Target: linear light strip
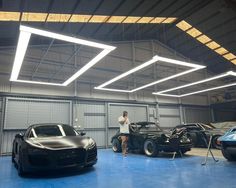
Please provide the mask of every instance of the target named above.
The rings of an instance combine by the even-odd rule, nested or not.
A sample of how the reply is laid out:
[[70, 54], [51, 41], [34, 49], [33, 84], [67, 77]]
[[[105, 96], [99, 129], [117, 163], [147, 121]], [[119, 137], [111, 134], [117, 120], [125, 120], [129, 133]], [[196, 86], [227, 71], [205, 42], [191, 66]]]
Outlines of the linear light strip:
[[[99, 61], [109, 53], [117, 47], [107, 45], [100, 43], [85, 40], [55, 33], [42, 30], [29, 27], [25, 26], [20, 26], [20, 33], [18, 42], [17, 47], [16, 54], [14, 62], [11, 76], [10, 81], [15, 81], [25, 83], [38, 84], [49, 85], [62, 86], [66, 86], [80, 76]], [[85, 65], [63, 83], [58, 83], [42, 82], [26, 80], [17, 80], [19, 75], [19, 74], [23, 61], [28, 45], [31, 35], [32, 34], [36, 34], [38, 35], [56, 39], [65, 41], [82, 45], [84, 45], [103, 49], [101, 52]]]
[[139, 87], [132, 90], [119, 90], [119, 92], [134, 92], [151, 86], [180, 76], [196, 71], [200, 69], [205, 68], [205, 66], [194, 64], [186, 62], [168, 58], [163, 57], [156, 55], [150, 60], [128, 71], [106, 82], [94, 88], [97, 89], [111, 91], [116, 91], [116, 89], [107, 88], [103, 88], [106, 86], [129, 75], [154, 63], [158, 61], [161, 61], [173, 64], [185, 66], [193, 68], [193, 69], [188, 70], [171, 76], [155, 81], [145, 85]]
[[97, 86], [95, 89], [103, 88], [104, 87], [112, 83], [133, 73], [138, 71], [139, 70], [144, 68], [158, 61], [158, 57], [157, 59], [158, 56], [154, 56], [152, 59], [132, 69], [112, 79], [106, 82], [101, 85]]
[[199, 84], [203, 83], [217, 79], [224, 77], [229, 75], [228, 71], [227, 73], [216, 76], [202, 80], [195, 82], [184, 85], [177, 87], [165, 90], [159, 92], [155, 92], [152, 94], [159, 94], [168, 92], [184, 88]]
[[88, 46], [93, 47], [104, 49], [108, 49], [113, 50], [115, 49], [115, 47], [107, 45], [100, 43], [90, 41], [77, 38], [64, 35], [56, 33], [43, 30], [38, 29], [25, 26], [21, 25], [20, 28], [21, 32], [22, 31], [33, 33], [42, 36], [56, 39], [66, 41], [66, 42], [77, 43], [79, 44]]
[[45, 85], [60, 86], [64, 86], [62, 84], [58, 83], [53, 83], [45, 82], [35, 81], [21, 80], [14, 80], [15, 82], [26, 83], [36, 84]]
[[17, 46], [16, 51], [15, 59], [14, 60], [13, 67], [11, 75], [10, 80], [13, 81], [17, 80], [21, 67], [23, 62], [24, 56], [26, 52], [27, 48], [31, 35], [31, 33], [29, 32], [20, 32]]
[[67, 86], [69, 84], [81, 75], [90, 68], [94, 65], [109, 53], [110, 53], [111, 50], [107, 49], [105, 49], [96, 56], [89, 62], [84, 66], [80, 69], [73, 75], [67, 80], [62, 84], [65, 86]]
[[181, 95], [179, 96], [182, 97], [183, 97], [196, 94], [205, 92], [215, 90], [224, 88], [229, 87], [236, 86], [236, 83], [231, 83], [233, 84], [229, 84], [221, 86], [211, 88], [207, 89], [194, 92]]
[[107, 91], [119, 92], [128, 93], [132, 93], [132, 91], [130, 90], [122, 90], [118, 89], [104, 88], [96, 88], [95, 86], [95, 90], [96, 89]]
[[173, 91], [175, 90], [184, 88], [199, 84], [207, 82], [221, 78], [228, 76], [236, 76], [236, 72], [230, 71], [227, 72], [223, 74], [202, 80], [188, 84], [173, 88], [157, 92], [153, 92], [154, 95], [158, 95], [172, 97], [183, 97], [196, 94], [213, 90], [215, 90], [223, 88], [230, 87], [236, 85], [236, 83], [229, 84], [221, 86], [211, 88], [194, 92], [184, 94], [180, 95], [164, 94], [167, 92]]
[[164, 78], [148, 84], [142, 86], [132, 90], [132, 92], [133, 92], [143, 89], [147, 87], [149, 87], [153, 85], [155, 85], [168, 80], [184, 75], [198, 70], [201, 68], [194, 68], [196, 69], [191, 69], [177, 74]]

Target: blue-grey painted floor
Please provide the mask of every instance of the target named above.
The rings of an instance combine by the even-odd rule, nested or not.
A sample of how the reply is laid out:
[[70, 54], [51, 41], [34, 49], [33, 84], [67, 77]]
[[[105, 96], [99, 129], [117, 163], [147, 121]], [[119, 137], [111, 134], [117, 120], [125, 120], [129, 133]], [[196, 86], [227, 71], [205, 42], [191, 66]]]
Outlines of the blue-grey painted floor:
[[135, 154], [130, 154], [126, 157], [122, 157], [121, 154], [114, 153], [110, 150], [100, 149], [98, 152], [98, 163], [92, 168], [80, 171], [61, 171], [54, 175], [50, 174], [36, 174], [22, 178], [18, 176], [17, 172], [14, 166], [12, 165], [10, 157], [0, 157], [0, 188], [68, 188], [78, 187], [80, 188], [87, 187], [85, 188], [94, 187], [104, 188], [106, 187], [110, 188], [123, 187], [128, 188], [132, 187], [139, 188], [158, 187], [177, 188], [183, 188], [188, 187], [195, 188], [222, 188], [236, 188], [236, 180], [235, 176], [236, 172], [236, 163], [231, 163], [223, 159], [216, 163], [213, 162], [212, 158], [209, 158], [207, 166], [202, 166], [201, 163], [205, 157], [191, 156], [186, 156], [182, 158], [177, 158], [173, 161], [169, 160], [171, 156], [163, 156], [155, 158], [149, 158], [143, 155]]

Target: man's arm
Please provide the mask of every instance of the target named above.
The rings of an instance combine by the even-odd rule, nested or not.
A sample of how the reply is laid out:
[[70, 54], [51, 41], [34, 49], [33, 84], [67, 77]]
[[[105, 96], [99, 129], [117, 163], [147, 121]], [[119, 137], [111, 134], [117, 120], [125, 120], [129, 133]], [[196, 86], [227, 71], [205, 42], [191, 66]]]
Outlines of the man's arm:
[[126, 117], [120, 117], [118, 120], [119, 123], [123, 125], [125, 123], [126, 123], [128, 118]]

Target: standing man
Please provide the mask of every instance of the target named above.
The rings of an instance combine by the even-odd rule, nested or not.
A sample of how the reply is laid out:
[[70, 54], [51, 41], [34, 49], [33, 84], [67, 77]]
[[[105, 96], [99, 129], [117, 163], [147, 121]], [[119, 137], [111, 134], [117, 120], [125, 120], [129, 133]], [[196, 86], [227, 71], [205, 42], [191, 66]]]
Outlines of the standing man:
[[122, 153], [125, 157], [127, 153], [127, 147], [129, 132], [129, 126], [130, 122], [128, 118], [128, 113], [129, 112], [125, 111], [123, 112], [123, 116], [120, 116], [118, 119], [118, 121], [120, 125], [120, 129], [122, 144], [121, 143], [122, 149]]

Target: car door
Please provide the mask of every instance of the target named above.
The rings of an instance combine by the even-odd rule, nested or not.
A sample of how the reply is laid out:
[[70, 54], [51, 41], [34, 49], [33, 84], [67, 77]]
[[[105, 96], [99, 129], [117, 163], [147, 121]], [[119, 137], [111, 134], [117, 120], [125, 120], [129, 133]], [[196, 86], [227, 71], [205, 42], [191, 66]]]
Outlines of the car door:
[[144, 135], [141, 131], [140, 133], [139, 127], [140, 128], [137, 124], [137, 128], [136, 131], [130, 130], [129, 142], [128, 145], [129, 143], [129, 148], [132, 149], [139, 149], [139, 150], [143, 148], [143, 144], [145, 139], [145, 133]]

